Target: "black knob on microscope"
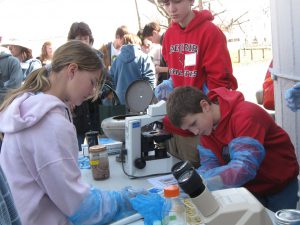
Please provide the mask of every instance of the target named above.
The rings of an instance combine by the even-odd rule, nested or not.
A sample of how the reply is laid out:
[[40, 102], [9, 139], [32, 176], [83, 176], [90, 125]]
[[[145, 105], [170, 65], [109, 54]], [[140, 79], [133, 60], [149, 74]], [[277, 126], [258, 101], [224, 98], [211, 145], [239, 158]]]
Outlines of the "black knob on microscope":
[[134, 164], [136, 168], [141, 169], [145, 168], [146, 164], [146, 161], [142, 158], [137, 158], [136, 160], [135, 158]]

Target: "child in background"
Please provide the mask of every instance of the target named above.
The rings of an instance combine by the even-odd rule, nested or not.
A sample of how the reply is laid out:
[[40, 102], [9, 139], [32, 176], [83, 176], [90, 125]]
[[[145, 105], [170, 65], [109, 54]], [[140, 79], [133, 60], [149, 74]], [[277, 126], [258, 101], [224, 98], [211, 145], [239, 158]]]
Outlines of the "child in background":
[[[81, 146], [84, 142], [86, 132], [93, 131], [99, 131], [100, 127], [99, 114], [99, 108], [100, 98], [92, 102], [89, 98], [79, 106], [71, 106], [73, 119], [74, 124], [76, 129], [79, 149], [81, 149]], [[68, 41], [73, 40], [78, 40], [91, 47], [92, 48], [94, 41], [94, 37], [93, 37], [91, 29], [87, 23], [83, 22], [74, 22], [71, 26], [68, 33]], [[103, 55], [99, 50], [95, 50], [99, 58], [103, 61]], [[102, 76], [102, 83], [105, 83], [105, 76]], [[98, 87], [102, 90], [102, 84]]]
[[41, 61], [42, 65], [43, 66], [47, 64], [51, 63], [51, 62], [53, 55], [52, 43], [50, 41], [46, 41], [42, 46], [41, 53], [39, 57], [36, 58], [39, 59]]
[[137, 35], [133, 34], [125, 34], [124, 37], [124, 44], [121, 49], [121, 53], [119, 55], [114, 61], [109, 72], [114, 88], [119, 99], [121, 104], [125, 105], [125, 96], [127, 89], [131, 83], [137, 80], [144, 80], [148, 81], [153, 88], [155, 77], [155, 68], [150, 56], [144, 53], [141, 49], [141, 39]]
[[32, 51], [32, 47], [29, 43], [28, 41], [14, 40], [12, 40], [6, 44], [3, 44], [3, 46], [8, 46], [9, 49], [12, 55], [17, 58], [20, 62], [23, 74], [23, 80], [25, 80], [33, 71], [42, 67], [40, 60], [33, 58]]

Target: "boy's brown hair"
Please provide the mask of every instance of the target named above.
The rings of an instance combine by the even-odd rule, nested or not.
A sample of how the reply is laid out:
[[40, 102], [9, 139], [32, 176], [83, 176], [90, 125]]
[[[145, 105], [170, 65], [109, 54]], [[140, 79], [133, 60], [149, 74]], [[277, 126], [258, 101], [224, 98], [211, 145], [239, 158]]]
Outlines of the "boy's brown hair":
[[160, 32], [161, 28], [159, 23], [155, 22], [151, 22], [151, 23], [146, 24], [143, 30], [142, 34], [144, 38], [146, 38], [153, 35], [153, 31], [155, 31]]
[[179, 87], [175, 88], [173, 92], [169, 95], [166, 106], [168, 118], [173, 125], [177, 127], [181, 127], [183, 118], [189, 114], [191, 114], [202, 113], [203, 111], [200, 105], [200, 101], [204, 100], [211, 104], [211, 100], [198, 89], [194, 87], [189, 86], [185, 86], [183, 87]]
[[90, 42], [89, 44], [93, 45], [94, 40], [91, 29], [90, 28], [88, 24], [84, 22], [74, 22], [71, 26], [68, 35], [68, 40], [74, 40], [78, 35], [85, 36], [89, 36]]
[[124, 25], [123, 25], [119, 27], [118, 27], [116, 31], [115, 36], [116, 40], [118, 38], [122, 39], [124, 36], [125, 35], [129, 33], [128, 31], [128, 27]]

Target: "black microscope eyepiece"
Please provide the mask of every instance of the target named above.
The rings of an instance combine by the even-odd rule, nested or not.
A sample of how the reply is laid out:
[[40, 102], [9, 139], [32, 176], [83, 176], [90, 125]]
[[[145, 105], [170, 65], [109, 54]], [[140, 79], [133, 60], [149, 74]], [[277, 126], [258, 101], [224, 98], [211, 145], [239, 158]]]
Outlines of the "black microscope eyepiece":
[[171, 170], [173, 175], [176, 178], [174, 179], [178, 179], [182, 173], [183, 174], [186, 170], [187, 171], [192, 168], [194, 168], [192, 164], [188, 161], [187, 160], [185, 161], [181, 161], [177, 163], [174, 165], [173, 166]]
[[205, 186], [202, 179], [195, 169], [194, 168], [190, 168], [190, 169], [181, 174], [177, 180], [179, 185], [184, 192], [188, 194], [191, 198], [194, 198], [202, 194], [206, 187]]

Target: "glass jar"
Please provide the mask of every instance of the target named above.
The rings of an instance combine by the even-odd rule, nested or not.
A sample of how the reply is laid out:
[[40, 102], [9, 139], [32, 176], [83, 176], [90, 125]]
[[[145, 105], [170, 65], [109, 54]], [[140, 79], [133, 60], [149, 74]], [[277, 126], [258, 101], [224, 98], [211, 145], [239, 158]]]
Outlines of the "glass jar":
[[105, 145], [96, 145], [89, 147], [89, 152], [90, 162], [93, 178], [96, 180], [103, 180], [109, 178], [110, 175], [109, 164], [108, 154]]

